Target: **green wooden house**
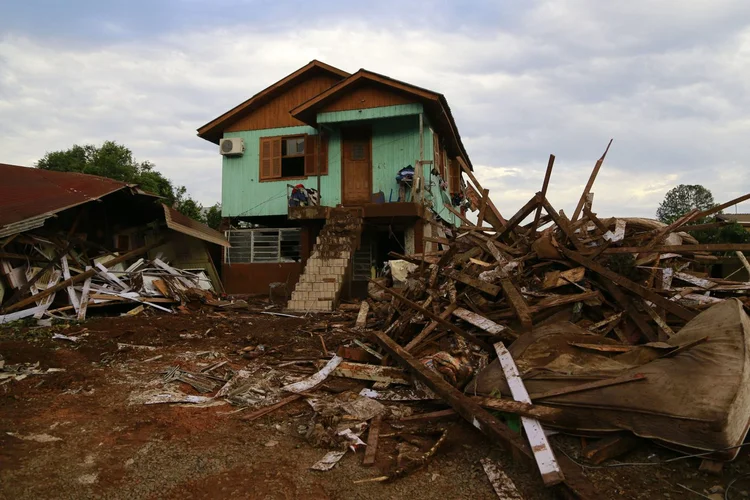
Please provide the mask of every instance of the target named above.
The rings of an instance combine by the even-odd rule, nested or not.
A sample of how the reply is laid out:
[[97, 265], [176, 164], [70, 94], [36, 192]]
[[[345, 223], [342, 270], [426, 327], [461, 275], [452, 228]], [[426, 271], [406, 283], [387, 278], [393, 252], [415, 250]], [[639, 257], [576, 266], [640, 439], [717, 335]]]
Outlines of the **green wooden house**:
[[[313, 61], [198, 129], [199, 136], [220, 146], [222, 157], [222, 213], [227, 236], [233, 246], [225, 252], [222, 270], [226, 289], [232, 293], [268, 293], [270, 283], [283, 283], [292, 292], [291, 309], [331, 309], [342, 294], [362, 294], [368, 278], [390, 258], [389, 253], [409, 254], [436, 250], [435, 242], [424, 240], [438, 236], [439, 219], [448, 224], [459, 224], [457, 202], [464, 190], [460, 171], [472, 168], [446, 100], [441, 94], [362, 69], [351, 74], [318, 61]], [[334, 255], [327, 248], [337, 230], [331, 218], [348, 217], [350, 241]], [[319, 276], [312, 276], [312, 270], [320, 268]]]

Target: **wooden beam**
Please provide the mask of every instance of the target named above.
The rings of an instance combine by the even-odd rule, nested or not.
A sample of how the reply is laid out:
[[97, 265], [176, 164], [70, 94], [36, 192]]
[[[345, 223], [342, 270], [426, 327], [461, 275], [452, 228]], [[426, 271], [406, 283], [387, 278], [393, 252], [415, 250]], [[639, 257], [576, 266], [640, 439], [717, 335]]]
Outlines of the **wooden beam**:
[[747, 259], [741, 251], [736, 251], [736, 254], [738, 258], [747, 271], [749, 276], [750, 276], [750, 264]]
[[[499, 335], [510, 330], [506, 326], [498, 324], [476, 313], [463, 308], [456, 308], [452, 314], [457, 317], [493, 335]], [[517, 334], [512, 336], [517, 337]]]
[[514, 229], [530, 214], [540, 205], [540, 193], [536, 193], [507, 223], [503, 229], [493, 238], [499, 240], [500, 240], [507, 234]]
[[698, 220], [708, 216], [712, 215], [721, 211], [729, 207], [750, 199], [750, 193], [739, 197], [704, 211], [697, 214], [690, 220]]
[[[564, 476], [542, 426], [538, 420], [522, 416], [521, 420], [539, 470], [546, 487], [564, 482]], [[510, 353], [502, 343], [498, 342], [494, 346], [497, 355], [514, 400], [530, 404], [531, 400], [515, 363]]]
[[676, 230], [691, 220], [692, 218], [698, 211], [697, 209], [693, 209], [693, 210], [684, 215], [673, 222], [657, 230], [649, 243], [645, 247], [647, 251], [656, 246], [668, 234]]
[[626, 313], [640, 331], [645, 339], [649, 342], [654, 342], [658, 341], [658, 335], [643, 316], [637, 311], [631, 299], [613, 282], [605, 278], [601, 278], [597, 281], [603, 285], [613, 298]]
[[635, 294], [661, 307], [671, 313], [687, 321], [696, 316], [696, 313], [687, 309], [636, 283], [606, 268], [600, 264], [576, 252], [570, 250], [562, 246], [560, 250], [566, 257], [586, 267], [592, 271], [612, 281]]
[[455, 270], [446, 271], [446, 276], [489, 294], [495, 297], [500, 291], [500, 287], [473, 277]]
[[[404, 347], [404, 351], [410, 352], [426, 338], [440, 323], [433, 319], [427, 326]], [[447, 307], [440, 315], [441, 319], [448, 320], [454, 310], [458, 307], [456, 303], [450, 303]]]
[[500, 282], [505, 296], [511, 308], [520, 322], [524, 330], [531, 330], [532, 326], [531, 312], [525, 300], [510, 278], [506, 275], [500, 277]]
[[374, 417], [371, 422], [368, 434], [367, 446], [363, 460], [363, 465], [370, 465], [374, 464], [376, 456], [382, 418], [380, 414]]
[[445, 326], [455, 333], [485, 350], [492, 353], [491, 346], [487, 343], [473, 335], [467, 332], [445, 319], [424, 308], [395, 291], [374, 280], [369, 280], [387, 293], [395, 297], [402, 302], [415, 310]]
[[[26, 306], [51, 294], [66, 288], [70, 285], [87, 279], [98, 273], [98, 269], [92, 268], [86, 271], [45, 290], [36, 295], [24, 299], [4, 309], [5, 312], [10, 312]], [[166, 240], [159, 240], [149, 244], [110, 260], [103, 265], [108, 268], [138, 256], [150, 250], [163, 244]]]
[[651, 252], [654, 253], [686, 253], [709, 252], [721, 252], [750, 251], [750, 244], [746, 243], [718, 243], [714, 244], [699, 244], [677, 245], [658, 245], [649, 249], [645, 247], [615, 247], [604, 250], [603, 254], [643, 253]]
[[[491, 213], [485, 215], [488, 222], [498, 231], [500, 231], [508, 223], [503, 217], [492, 201], [492, 200], [488, 198], [488, 205]], [[483, 189], [478, 181], [469, 167], [460, 157], [458, 161], [462, 169], [467, 175], [480, 193]]]
[[575, 222], [580, 214], [586, 202], [587, 196], [593, 186], [597, 176], [613, 140], [611, 138], [602, 156], [597, 161], [581, 196], [578, 204], [572, 215], [571, 221]]
[[646, 380], [646, 376], [640, 373], [607, 379], [581, 384], [565, 387], [531, 395], [531, 399], [535, 400], [558, 396], [607, 387], [638, 381]]
[[554, 209], [546, 198], [541, 202], [547, 212], [567, 238], [571, 240], [578, 251], [582, 252], [586, 250], [575, 235], [571, 230], [567, 218], [560, 214]]
[[[541, 193], [541, 197], [545, 199], [555, 159], [555, 154], [550, 154], [542, 187]], [[538, 225], [540, 220], [542, 207], [540, 203], [537, 208], [533, 223], [532, 224], [530, 230], [530, 234], [532, 238], [535, 236]]]
[[482, 190], [482, 195], [478, 217], [476, 225], [481, 227], [483, 224], [488, 204], [489, 191], [490, 190], [486, 188]]
[[609, 459], [616, 458], [636, 448], [642, 441], [634, 435], [627, 433], [617, 433], [617, 434], [600, 439], [591, 444], [584, 447], [581, 454], [591, 462], [597, 465]]

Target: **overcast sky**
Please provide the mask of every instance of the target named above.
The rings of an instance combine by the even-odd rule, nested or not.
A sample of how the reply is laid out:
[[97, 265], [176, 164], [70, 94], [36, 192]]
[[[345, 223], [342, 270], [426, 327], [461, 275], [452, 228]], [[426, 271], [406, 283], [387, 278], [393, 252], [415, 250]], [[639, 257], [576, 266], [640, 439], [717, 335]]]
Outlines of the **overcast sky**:
[[[509, 217], [540, 188], [549, 153], [557, 154], [549, 195], [552, 204], [570, 213], [595, 163], [611, 137], [615, 139], [595, 186], [594, 210], [603, 215], [652, 216], [667, 190], [680, 183], [705, 185], [719, 202], [750, 192], [750, 3], [746, 0], [679, 0], [611, 2], [591, 0], [461, 2], [411, 1], [352, 2], [132, 0], [126, 2], [82, 0], [0, 1], [0, 162], [32, 166], [45, 152], [111, 139], [131, 147], [137, 159], [153, 161], [159, 170], [207, 206], [220, 200], [221, 161], [216, 146], [197, 137], [195, 129], [315, 58], [351, 72], [362, 67], [445, 94], [478, 176], [503, 214]], [[750, 213], [749, 203], [739, 209]]]

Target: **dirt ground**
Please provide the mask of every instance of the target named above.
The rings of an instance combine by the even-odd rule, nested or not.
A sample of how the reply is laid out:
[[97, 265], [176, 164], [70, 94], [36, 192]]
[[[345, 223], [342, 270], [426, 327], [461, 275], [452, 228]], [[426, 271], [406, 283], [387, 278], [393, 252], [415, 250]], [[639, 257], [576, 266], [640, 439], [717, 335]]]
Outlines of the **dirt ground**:
[[[200, 310], [187, 314], [161, 314], [94, 318], [82, 324], [36, 327], [13, 325], [0, 326], [0, 352], [7, 365], [39, 362], [39, 369], [60, 368], [64, 371], [7, 381], [0, 386], [0, 498], [26, 499], [55, 498], [154, 498], [345, 499], [396, 498], [422, 499], [449, 498], [497, 499], [479, 461], [488, 455], [497, 461], [527, 499], [548, 499], [554, 496], [544, 489], [536, 471], [520, 469], [506, 453], [460, 419], [440, 421], [440, 426], [448, 428], [448, 439], [427, 466], [391, 483], [354, 483], [392, 471], [399, 442], [395, 437], [382, 437], [375, 466], [362, 466], [363, 451], [349, 452], [335, 468], [324, 473], [308, 469], [329, 450], [311, 444], [299, 430], [309, 424], [314, 412], [305, 401], [295, 401], [264, 417], [249, 422], [243, 417], [251, 412], [227, 404], [208, 407], [134, 402], [133, 397], [147, 390], [163, 387], [162, 374], [172, 365], [195, 371], [224, 359], [235, 370], [277, 365], [291, 359], [322, 357], [321, 334], [329, 351], [357, 336], [349, 331], [354, 316], [320, 315], [301, 319], [277, 317], [238, 311], [218, 313]], [[604, 499], [722, 498], [728, 482], [750, 471], [748, 453], [744, 451], [736, 461], [725, 466], [720, 477], [698, 472], [699, 459], [688, 459], [660, 465], [589, 468], [584, 470]], [[639, 449], [613, 462], [661, 462], [679, 455], [645, 442]], [[552, 440], [574, 459], [580, 453], [581, 439], [555, 435]], [[750, 498], [750, 478], [740, 478], [730, 490], [730, 499]], [[330, 391], [359, 390], [367, 383], [340, 379], [331, 382]], [[199, 394], [186, 383], [168, 383], [187, 394]], [[445, 408], [412, 403], [414, 413]], [[78, 342], [51, 339], [54, 333], [80, 337]], [[258, 357], [239, 354], [246, 346], [255, 346]], [[390, 434], [395, 428], [385, 421], [380, 434]], [[325, 324], [325, 330], [313, 332], [311, 326]], [[118, 348], [119, 343], [153, 348], [130, 347]]]

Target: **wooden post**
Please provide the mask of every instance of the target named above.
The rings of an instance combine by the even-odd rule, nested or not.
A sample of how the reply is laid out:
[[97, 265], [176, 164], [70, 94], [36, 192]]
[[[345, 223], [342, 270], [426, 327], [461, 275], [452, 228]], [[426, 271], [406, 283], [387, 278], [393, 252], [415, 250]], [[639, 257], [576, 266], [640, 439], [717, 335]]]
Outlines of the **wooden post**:
[[[550, 154], [541, 192], [542, 199], [546, 199], [546, 195], [555, 159], [555, 154]], [[537, 209], [534, 220], [530, 229], [530, 234], [533, 239], [535, 236], [536, 230], [538, 226], [541, 214], [542, 207], [541, 204], [537, 207]]]
[[587, 196], [591, 189], [611, 145], [613, 140], [611, 138], [605, 150], [605, 151], [599, 160], [597, 161], [589, 179], [571, 219], [571, 222], [575, 222], [580, 214], [586, 202]]

